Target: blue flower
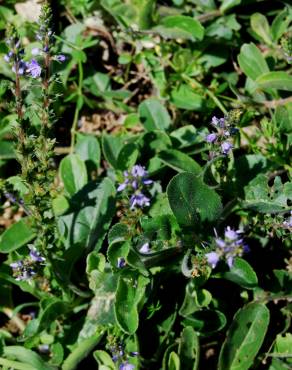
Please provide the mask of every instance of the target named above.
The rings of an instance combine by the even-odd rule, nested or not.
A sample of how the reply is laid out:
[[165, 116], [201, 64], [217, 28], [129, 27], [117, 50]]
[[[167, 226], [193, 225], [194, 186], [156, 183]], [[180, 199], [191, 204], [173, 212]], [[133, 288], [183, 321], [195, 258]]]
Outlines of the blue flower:
[[227, 142], [223, 142], [221, 145], [221, 150], [224, 155], [226, 155], [232, 150], [233, 146], [230, 142], [226, 141]]
[[117, 261], [117, 266], [118, 268], [122, 268], [126, 266], [126, 262], [124, 258], [123, 257], [119, 257]]
[[206, 140], [207, 143], [213, 143], [217, 138], [217, 134], [213, 133], [207, 135], [205, 140]]
[[46, 259], [43, 257], [41, 255], [36, 249], [37, 248], [31, 247], [30, 246], [30, 251], [29, 255], [32, 261], [37, 262], [44, 262]]
[[64, 62], [66, 60], [66, 56], [61, 54], [57, 55], [56, 54], [55, 59], [59, 62]]
[[37, 78], [40, 77], [41, 73], [41, 68], [37, 61], [34, 59], [32, 59], [31, 62], [27, 63], [27, 72], [30, 73], [33, 78]]
[[241, 237], [241, 230], [233, 230], [229, 225], [225, 230], [224, 235], [224, 239], [216, 237], [215, 240], [216, 250], [206, 254], [205, 255], [207, 262], [212, 266], [210, 267], [215, 268], [220, 259], [225, 259], [230, 269], [233, 265], [235, 257], [241, 257], [245, 253], [249, 251], [248, 245], [244, 243], [244, 241]]
[[149, 243], [147, 242], [145, 243], [140, 247], [139, 252], [142, 253], [146, 254], [150, 252]]
[[132, 210], [137, 206], [141, 208], [145, 207], [146, 206], [150, 206], [150, 199], [147, 197], [141, 192], [140, 193], [136, 193], [131, 196], [130, 201], [130, 209]]
[[127, 363], [129, 362], [124, 362], [126, 363], [122, 363], [119, 367], [119, 370], [132, 370], [136, 367], [134, 365]]
[[205, 255], [209, 264], [210, 264], [212, 268], [215, 268], [218, 262], [219, 262], [220, 256], [219, 257], [218, 253], [214, 252], [210, 252]]
[[40, 49], [38, 48], [34, 48], [31, 50], [31, 54], [35, 56], [40, 54]]

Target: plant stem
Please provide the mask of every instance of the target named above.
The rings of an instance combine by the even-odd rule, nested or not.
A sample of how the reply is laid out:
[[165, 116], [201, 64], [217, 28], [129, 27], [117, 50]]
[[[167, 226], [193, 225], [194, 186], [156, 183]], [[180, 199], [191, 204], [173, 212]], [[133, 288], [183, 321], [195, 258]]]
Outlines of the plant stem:
[[73, 121], [71, 129], [71, 139], [70, 152], [73, 153], [75, 144], [75, 140], [78, 122], [79, 113], [83, 102], [82, 95], [83, 74], [83, 69], [82, 62], [78, 60], [78, 68], [79, 76], [77, 94], [77, 101], [75, 109]]

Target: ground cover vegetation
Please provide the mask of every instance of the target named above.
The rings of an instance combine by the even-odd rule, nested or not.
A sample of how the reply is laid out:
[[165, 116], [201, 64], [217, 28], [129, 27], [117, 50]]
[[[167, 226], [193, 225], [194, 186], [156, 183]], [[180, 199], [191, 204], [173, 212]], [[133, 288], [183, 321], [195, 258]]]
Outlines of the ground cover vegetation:
[[0, 365], [2, 370], [70, 370], [82, 368], [108, 370], [198, 370], [202, 369], [235, 370], [285, 370], [292, 368], [292, 256], [291, 252], [292, 206], [291, 155], [292, 131], [292, 9], [290, 1], [245, 0], [62, 0], [48, 2], [6, 0], [0, 4], [0, 341]]

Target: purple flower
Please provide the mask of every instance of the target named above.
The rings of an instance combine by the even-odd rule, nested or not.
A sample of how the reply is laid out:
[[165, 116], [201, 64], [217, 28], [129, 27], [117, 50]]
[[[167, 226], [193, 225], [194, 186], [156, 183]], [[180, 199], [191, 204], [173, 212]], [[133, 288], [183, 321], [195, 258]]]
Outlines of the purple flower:
[[144, 253], [145, 254], [150, 252], [149, 243], [147, 242], [143, 244], [139, 250], [140, 253]]
[[5, 55], [4, 56], [4, 60], [8, 63], [10, 60], [10, 58], [8, 54], [7, 54]]
[[32, 247], [31, 246], [29, 255], [32, 261], [37, 262], [44, 262], [45, 260], [45, 258], [41, 256], [41, 254], [35, 249], [37, 248]]
[[230, 269], [231, 268], [232, 268], [234, 260], [234, 256], [230, 255], [232, 256], [228, 256], [227, 259], [227, 263]]
[[66, 59], [65, 55], [59, 54], [60, 55], [56, 55], [55, 58], [58, 62], [64, 62]]
[[233, 147], [233, 146], [230, 142], [226, 141], [225, 143], [224, 141], [221, 145], [221, 150], [224, 155], [227, 155]]
[[31, 62], [27, 63], [27, 72], [30, 73], [33, 78], [37, 78], [40, 77], [41, 73], [41, 68], [37, 61], [34, 59], [32, 59]]
[[221, 118], [219, 119], [215, 116], [213, 116], [211, 122], [212, 125], [216, 127], [223, 128], [225, 127], [225, 118]]
[[142, 179], [142, 180], [143, 185], [149, 185], [153, 184], [153, 180], [149, 179]]
[[20, 259], [19, 261], [14, 262], [10, 264], [10, 267], [15, 271], [21, 269], [23, 267], [23, 263]]
[[31, 54], [35, 56], [40, 54], [40, 49], [38, 48], [34, 48], [31, 50]]
[[140, 165], [136, 165], [132, 167], [131, 174], [135, 177], [146, 177], [148, 175], [146, 169], [145, 171], [145, 167]]
[[126, 262], [124, 258], [123, 257], [119, 257], [117, 261], [117, 268], [122, 268], [126, 266]]
[[220, 256], [215, 252], [210, 252], [205, 255], [209, 264], [210, 264], [212, 268], [215, 268], [218, 262], [219, 262]]
[[118, 192], [120, 192], [124, 190], [127, 186], [128, 184], [128, 180], [124, 181], [126, 182], [120, 184], [117, 189]]
[[119, 370], [132, 370], [136, 367], [134, 365], [127, 363], [129, 362], [124, 362], [126, 363], [122, 363], [119, 367]]
[[132, 195], [130, 199], [130, 209], [134, 209], [137, 206], [142, 208], [150, 205], [150, 199], [147, 197], [142, 193], [136, 193]]
[[230, 228], [230, 227], [229, 225], [226, 229], [224, 234], [225, 238], [229, 239], [231, 241], [237, 240], [239, 236], [240, 232], [241, 231], [236, 231]]
[[213, 133], [207, 135], [205, 140], [206, 140], [207, 143], [213, 143], [217, 138], [217, 134]]

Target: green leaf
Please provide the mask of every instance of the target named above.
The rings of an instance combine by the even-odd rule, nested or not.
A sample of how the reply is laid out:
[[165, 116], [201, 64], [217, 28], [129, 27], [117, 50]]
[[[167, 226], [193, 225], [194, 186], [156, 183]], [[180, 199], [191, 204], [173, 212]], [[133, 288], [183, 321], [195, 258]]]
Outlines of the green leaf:
[[101, 155], [100, 150], [100, 146], [98, 141], [97, 138], [91, 135], [83, 135], [78, 133], [77, 136], [77, 142], [75, 146], [75, 151], [84, 162], [89, 162], [95, 165], [96, 168], [98, 168], [100, 164], [100, 157]]
[[62, 370], [73, 370], [78, 368], [78, 364], [85, 358], [89, 355], [89, 354], [98, 344], [102, 338], [104, 334], [103, 331], [99, 331], [101, 332], [95, 333], [89, 338], [86, 339], [80, 342], [68, 356], [65, 360], [62, 366]]
[[262, 54], [258, 48], [252, 43], [248, 44], [244, 44], [241, 48], [238, 57], [239, 66], [246, 75], [253, 80], [255, 80], [260, 76], [264, 74], [269, 72], [269, 68]]
[[168, 363], [168, 370], [180, 370], [180, 361], [179, 357], [175, 352], [171, 352], [169, 356]]
[[219, 360], [219, 365], [218, 370], [246, 370], [250, 369], [259, 350], [263, 342], [268, 327], [270, 314], [268, 309], [264, 304], [256, 302], [252, 302], [239, 310], [235, 315], [232, 323], [230, 327], [225, 341], [221, 349]]
[[29, 189], [27, 185], [23, 179], [19, 176], [11, 176], [13, 177], [9, 177], [6, 181], [13, 186], [13, 189], [18, 192], [19, 192], [20, 196], [23, 197], [29, 192]]
[[108, 258], [109, 261], [114, 272], [118, 270], [118, 258], [124, 258], [125, 260], [129, 253], [130, 249], [130, 243], [128, 242], [115, 242], [109, 246], [107, 254]]
[[173, 150], [169, 150], [163, 151], [158, 154], [158, 158], [165, 164], [170, 167], [179, 172], [187, 171], [193, 173], [197, 175], [201, 173], [202, 172], [202, 168], [201, 167], [197, 162], [187, 155], [177, 150], [171, 149]]
[[204, 228], [204, 225], [215, 222], [219, 217], [222, 210], [222, 206], [220, 198], [217, 193], [202, 182], [203, 181], [194, 175], [195, 174], [185, 172], [177, 175], [171, 180], [167, 188], [167, 193], [170, 205], [171, 208], [179, 224], [196, 228]]
[[291, 22], [292, 17], [288, 10], [286, 9], [285, 9], [279, 13], [278, 14], [274, 19], [271, 26], [271, 33], [274, 41], [277, 42], [282, 36], [286, 31], [290, 22]]
[[196, 333], [192, 327], [188, 326], [183, 329], [181, 335], [179, 345], [178, 353], [180, 360], [181, 365], [181, 369], [188, 370], [197, 370], [199, 363], [199, 342], [198, 337]]
[[257, 276], [255, 272], [248, 262], [240, 258], [236, 258], [233, 265], [231, 269], [223, 274], [223, 278], [224, 278], [233, 282], [239, 285], [244, 288], [251, 289], [255, 288], [257, 286], [258, 282]]
[[217, 310], [204, 309], [196, 311], [191, 315], [187, 317], [183, 320], [183, 325], [188, 326], [192, 326], [197, 333], [198, 331], [201, 335], [208, 336], [221, 330], [225, 327], [227, 321], [225, 315], [221, 312]]
[[[109, 266], [104, 267], [100, 265], [105, 261], [101, 261], [94, 269], [91, 265], [91, 270], [88, 274], [89, 286], [95, 295], [90, 302], [90, 306], [87, 312], [84, 325], [78, 336], [78, 340], [84, 339], [88, 338], [96, 332], [97, 328], [101, 325], [115, 324], [114, 307], [115, 292], [117, 288], [118, 277], [117, 274], [113, 274]], [[92, 256], [87, 259], [87, 266], [89, 267], [90, 260], [92, 260]], [[102, 271], [98, 269], [102, 268]]]
[[69, 208], [69, 202], [67, 198], [63, 195], [59, 195], [54, 199], [52, 201], [52, 205], [54, 213], [56, 216], [60, 216], [64, 214]]
[[270, 27], [266, 17], [263, 15], [259, 13], [253, 13], [250, 20], [252, 30], [268, 45], [272, 45], [272, 37]]
[[[115, 197], [116, 191], [113, 183], [109, 178], [105, 178], [100, 182], [92, 182], [87, 185], [71, 199], [72, 205], [72, 212], [60, 217], [58, 222], [60, 233], [64, 236], [65, 240], [64, 242], [67, 249], [76, 247], [80, 248], [81, 247], [90, 250], [94, 248], [97, 250], [101, 247], [103, 240], [108, 229], [115, 211]], [[80, 208], [80, 203], [83, 206]]]
[[98, 369], [101, 370], [115, 370], [116, 368], [114, 363], [111, 357], [107, 352], [100, 350], [96, 350], [95, 352], [94, 350], [93, 357], [94, 357], [98, 364]]
[[283, 185], [279, 176], [275, 178], [273, 186], [271, 188], [268, 184], [269, 179], [266, 175], [260, 174], [254, 179], [244, 188], [245, 194], [245, 201], [243, 202], [243, 206], [248, 209], [263, 213], [275, 213], [290, 209], [288, 202], [292, 200], [292, 183], [288, 182]]
[[14, 143], [11, 141], [0, 140], [0, 160], [3, 160], [14, 159], [16, 156], [14, 148]]
[[120, 151], [117, 160], [117, 168], [120, 170], [126, 170], [131, 168], [134, 166], [139, 155], [139, 152], [137, 147], [134, 143], [130, 143], [123, 146], [123, 147]]
[[258, 84], [259, 88], [265, 89], [270, 88], [274, 88], [280, 90], [288, 91], [292, 91], [292, 76], [291, 76], [287, 73], [283, 71], [277, 71], [275, 72], [269, 72], [261, 75], [256, 78], [256, 83]]
[[220, 7], [220, 11], [223, 13], [232, 8], [240, 4], [241, 2], [241, 0], [223, 0], [221, 5]]
[[171, 101], [177, 108], [189, 110], [200, 111], [202, 110], [204, 104], [204, 100], [202, 94], [195, 93], [193, 88], [186, 84], [181, 84], [173, 89], [172, 88], [171, 95]]
[[277, 125], [282, 133], [287, 133], [292, 132], [292, 103], [288, 103], [283, 106], [278, 106], [275, 111], [275, 120]]
[[[31, 350], [23, 347], [21, 346], [7, 346], [3, 347], [3, 355], [9, 359], [20, 361], [21, 363], [26, 365], [30, 365], [32, 367], [27, 367], [28, 370], [30, 369], [31, 370], [35, 369], [40, 370], [51, 370], [55, 369], [54, 367], [47, 365], [44, 361], [38, 354]], [[19, 369], [25, 369], [25, 367], [19, 367]]]
[[9, 253], [25, 245], [35, 238], [34, 232], [30, 226], [29, 218], [23, 218], [15, 223], [3, 233], [0, 237], [0, 253]]
[[191, 17], [182, 15], [172, 15], [164, 17], [160, 22], [159, 25], [153, 28], [152, 29], [163, 37], [173, 39], [181, 38], [193, 41], [201, 41], [204, 36], [204, 28], [199, 21]]
[[71, 154], [62, 159], [60, 166], [60, 177], [64, 185], [65, 190], [68, 195], [72, 196], [80, 190], [87, 182], [87, 172], [86, 167], [84, 162], [77, 154]]
[[139, 112], [141, 122], [142, 122], [145, 127], [147, 131], [160, 130], [165, 131], [170, 127], [171, 123], [171, 119], [166, 109], [160, 102], [160, 101], [154, 98], [149, 99], [145, 100], [139, 105], [138, 113]]
[[115, 314], [117, 323], [121, 329], [125, 332], [129, 334], [134, 334], [138, 327], [139, 320], [138, 309], [138, 305], [145, 293], [145, 288], [149, 281], [150, 280], [141, 275], [137, 276], [128, 274], [130, 275], [120, 275], [116, 294], [115, 305]]
[[212, 297], [211, 293], [208, 290], [204, 289], [198, 289], [196, 285], [192, 279], [186, 286], [186, 288], [184, 300], [180, 309], [179, 312], [180, 315], [186, 317], [192, 314], [196, 311], [203, 309], [201, 308], [206, 308], [211, 303]]
[[118, 158], [121, 151], [125, 145], [129, 144], [129, 137], [125, 135], [124, 136], [112, 135], [111, 135], [104, 133], [102, 136], [102, 148], [105, 158], [112, 167], [117, 168], [118, 168]]

